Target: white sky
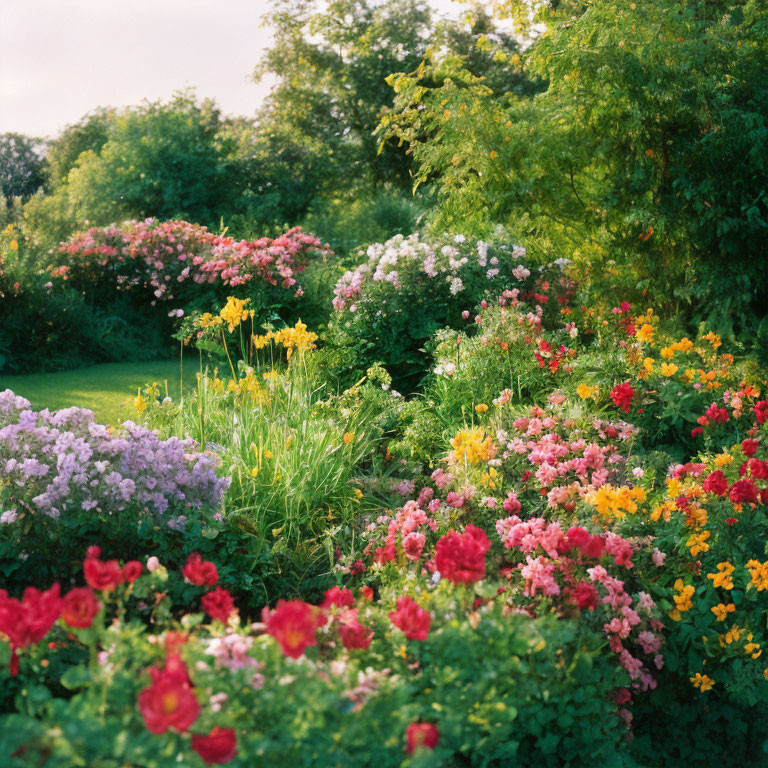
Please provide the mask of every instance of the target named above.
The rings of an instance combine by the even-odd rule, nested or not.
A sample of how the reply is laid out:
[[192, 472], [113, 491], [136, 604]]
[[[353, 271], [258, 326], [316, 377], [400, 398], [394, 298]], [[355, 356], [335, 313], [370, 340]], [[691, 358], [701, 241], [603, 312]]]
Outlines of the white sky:
[[[168, 98], [174, 90], [190, 85], [196, 87], [199, 97], [213, 97], [226, 114], [252, 115], [269, 89], [269, 82], [253, 83], [250, 78], [262, 50], [270, 45], [270, 32], [260, 24], [267, 7], [265, 0], [0, 0], [0, 132], [13, 131], [42, 137], [55, 135], [64, 127], [98, 106], [122, 107], [148, 99]], [[431, 0], [439, 10], [457, 7], [448, 0]]]

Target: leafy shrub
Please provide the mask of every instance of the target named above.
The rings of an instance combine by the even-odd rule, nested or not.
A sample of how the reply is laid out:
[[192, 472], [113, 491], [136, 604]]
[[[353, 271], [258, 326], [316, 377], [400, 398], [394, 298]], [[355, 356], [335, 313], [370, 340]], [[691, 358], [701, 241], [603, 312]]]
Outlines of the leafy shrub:
[[[19, 712], [2, 717], [0, 745], [13, 758], [9, 765], [25, 765], [42, 754], [52, 763], [113, 761], [161, 766], [169, 753], [184, 754], [190, 765], [202, 764], [199, 737], [215, 728], [228, 731], [226, 758], [222, 762], [248, 766], [256, 755], [271, 762], [304, 766], [353, 762], [362, 765], [498, 765], [512, 758], [553, 767], [577, 764], [588, 750], [606, 765], [623, 764], [616, 752], [624, 729], [607, 693], [623, 679], [606, 662], [596, 634], [568, 620], [505, 615], [497, 606], [479, 609], [473, 621], [455, 621], [472, 597], [464, 589], [445, 584], [417, 595], [429, 607], [428, 635], [421, 639], [408, 639], [390, 610], [390, 597], [379, 602], [356, 600], [351, 590], [329, 590], [321, 606], [283, 602], [264, 614], [265, 623], [248, 625], [216, 584], [216, 570], [203, 588], [191, 586], [208, 615], [208, 621], [199, 612], [183, 616], [180, 626], [170, 623], [165, 594], [169, 574], [162, 564], [140, 561], [128, 582], [128, 565], [100, 560], [100, 554], [91, 552], [85, 560], [86, 582], [93, 584], [92, 570], [109, 577], [109, 582], [67, 593], [62, 605], [55, 589], [46, 597], [46, 614], [37, 618], [48, 647], [24, 640], [16, 649], [22, 680], [51, 666], [61, 671], [60, 681], [69, 699], [53, 695], [60, 692], [54, 683], [18, 689]], [[128, 606], [154, 606], [155, 627], [151, 636], [139, 618], [126, 619], [122, 612]], [[409, 734], [413, 722], [431, 723], [438, 739], [418, 748]], [[0, 592], [0, 622], [39, 598], [28, 592], [19, 604]], [[203, 586], [195, 572], [185, 568], [186, 579]], [[158, 711], [155, 698], [165, 692], [166, 707]], [[46, 725], [57, 722], [57, 736]], [[12, 675], [8, 687], [18, 687]]]
[[96, 308], [66, 282], [52, 280], [44, 268], [48, 262], [17, 228], [11, 225], [0, 234], [0, 370], [15, 373], [31, 371], [42, 372], [109, 360], [155, 359], [166, 347], [166, 341], [145, 322], [137, 322], [136, 314], [118, 297], [105, 308]]
[[334, 346], [353, 346], [361, 363], [379, 361], [392, 368], [396, 380], [400, 377], [412, 384], [424, 373], [423, 346], [435, 331], [445, 326], [461, 328], [465, 316], [482, 300], [494, 301], [502, 295], [509, 300], [530, 299], [544, 303], [547, 299], [538, 299], [552, 288], [560, 289], [562, 261], [553, 269], [552, 282], [542, 269], [533, 271], [519, 260], [526, 254], [524, 249], [506, 244], [503, 233], [493, 242], [471, 242], [461, 235], [441, 239], [414, 234], [409, 237], [397, 236], [385, 243], [368, 246], [366, 261], [344, 275], [337, 284], [333, 302], [338, 314], [329, 329], [329, 343]]
[[231, 237], [214, 235], [204, 227], [183, 221], [159, 222], [149, 219], [142, 222], [127, 222], [118, 227], [94, 228], [77, 234], [61, 246], [61, 263], [52, 273], [57, 277], [67, 277], [77, 288], [104, 302], [112, 299], [115, 291], [138, 291], [141, 301], [151, 301], [174, 302], [184, 305], [206, 294], [198, 285], [213, 286], [212, 295], [221, 298], [224, 292], [247, 286], [252, 291], [261, 285], [278, 286], [302, 294], [294, 276], [305, 269], [311, 258], [329, 253], [318, 240], [296, 228], [275, 239], [265, 238], [255, 241], [238, 241]]

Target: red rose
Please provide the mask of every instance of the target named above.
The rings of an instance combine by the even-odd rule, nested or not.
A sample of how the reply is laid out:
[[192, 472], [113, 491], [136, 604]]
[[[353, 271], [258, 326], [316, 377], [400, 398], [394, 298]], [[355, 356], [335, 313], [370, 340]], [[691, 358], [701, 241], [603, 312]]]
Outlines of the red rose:
[[742, 449], [746, 457], [753, 457], [756, 453], [759, 447], [758, 441], [750, 438], [748, 438], [741, 442]]
[[152, 684], [140, 692], [138, 698], [138, 707], [148, 730], [155, 734], [163, 734], [171, 727], [180, 732], [185, 732], [194, 723], [199, 713], [199, 704], [190, 683], [187, 669], [178, 656], [169, 656], [164, 669], [150, 668]]
[[730, 526], [735, 524], [739, 521], [735, 518], [731, 517], [727, 518], [726, 517], [725, 523]]
[[755, 403], [754, 411], [757, 423], [762, 424], [766, 423], [768, 420], [768, 400], [763, 400]]
[[71, 589], [63, 599], [61, 617], [68, 626], [74, 628], [89, 628], [100, 609], [100, 603], [96, 598], [93, 590], [88, 586]]
[[262, 619], [266, 626], [266, 631], [276, 639], [285, 655], [294, 658], [299, 658], [304, 652], [307, 646], [316, 645], [316, 631], [327, 622], [327, 618], [318, 608], [300, 600], [285, 601], [280, 600], [273, 611], [266, 608], [262, 611]]
[[374, 591], [369, 585], [365, 585], [360, 588], [360, 594], [363, 599], [367, 601], [373, 601], [374, 597]]
[[86, 583], [94, 589], [106, 592], [113, 590], [116, 586], [123, 582], [123, 572], [117, 560], [102, 561], [96, 556], [87, 556], [84, 562], [83, 567]]
[[735, 503], [757, 503], [758, 499], [758, 490], [753, 481], [749, 478], [745, 478], [734, 483], [731, 487], [729, 493], [730, 500]]
[[740, 476], [744, 476], [748, 471], [752, 478], [763, 479], [768, 478], [768, 463], [762, 461], [754, 458], [750, 458], [742, 464], [739, 472]]
[[436, 566], [442, 577], [456, 583], [469, 583], [481, 580], [485, 575], [485, 556], [491, 545], [486, 533], [473, 525], [468, 525], [463, 534], [453, 531], [443, 536], [437, 543], [435, 555]]
[[436, 726], [431, 723], [423, 723], [413, 722], [406, 728], [406, 741], [407, 739], [406, 753], [411, 754], [419, 748], [432, 750], [437, 746], [439, 739], [439, 732]]
[[193, 733], [191, 743], [192, 748], [201, 757], [206, 764], [224, 764], [231, 761], [237, 755], [237, 745], [236, 734], [233, 729], [223, 729], [216, 725], [207, 736]]
[[703, 429], [702, 427], [698, 427], [691, 430], [691, 438], [695, 438], [703, 434]]
[[198, 586], [204, 586], [213, 587], [218, 581], [218, 573], [215, 564], [209, 561], [204, 561], [196, 551], [190, 554], [186, 564], [182, 570], [183, 576], [190, 582]]
[[329, 610], [332, 606], [336, 606], [340, 608], [345, 607], [350, 607], [354, 605], [354, 597], [352, 591], [346, 587], [342, 588], [335, 586], [325, 592], [325, 597], [320, 607], [325, 610]]
[[706, 410], [705, 413], [706, 418], [715, 423], [727, 423], [729, 420], [729, 415], [726, 409], [718, 406], [714, 401]]
[[397, 610], [389, 613], [389, 617], [393, 625], [400, 629], [407, 638], [420, 641], [426, 640], [431, 624], [431, 617], [428, 611], [421, 608], [411, 597], [403, 596], [397, 600]]
[[123, 568], [123, 574], [124, 580], [128, 583], [133, 583], [139, 578], [142, 572], [143, 568], [142, 564], [138, 561], [133, 560], [126, 563]]
[[603, 538], [599, 536], [592, 536], [584, 527], [574, 526], [566, 534], [568, 543], [574, 546], [578, 546], [586, 557], [598, 559], [602, 556], [605, 550], [605, 542]]
[[225, 624], [235, 609], [234, 600], [228, 591], [222, 588], [217, 589], [204, 595], [201, 599], [201, 604], [206, 613], [213, 619], [217, 619]]
[[0, 589], [0, 632], [8, 637], [11, 649], [10, 675], [15, 676], [18, 672], [18, 661], [17, 650], [41, 641], [59, 617], [61, 610], [60, 585], [56, 583], [49, 589], [42, 592], [33, 587], [27, 587], [21, 600], [10, 598], [5, 590]]
[[390, 542], [376, 549], [374, 555], [374, 562], [383, 565], [396, 559], [396, 548], [394, 542]]
[[93, 545], [87, 548], [86, 554], [86, 558], [99, 558], [101, 553], [101, 549], [98, 545]]
[[581, 609], [585, 609], [594, 610], [598, 604], [598, 593], [594, 586], [588, 582], [581, 580], [571, 592], [571, 601]]
[[628, 381], [614, 387], [609, 393], [612, 401], [616, 405], [621, 408], [622, 412], [629, 413], [631, 406], [631, 402], [635, 394], [635, 390], [631, 385], [629, 381]]
[[728, 483], [724, 473], [720, 470], [716, 470], [707, 476], [702, 483], [702, 490], [708, 493], [712, 493], [718, 496], [725, 496], [728, 492]]
[[359, 623], [357, 610], [353, 609], [346, 609], [338, 616], [338, 627], [340, 637], [345, 648], [350, 649], [368, 649], [372, 641], [373, 635], [372, 630]]

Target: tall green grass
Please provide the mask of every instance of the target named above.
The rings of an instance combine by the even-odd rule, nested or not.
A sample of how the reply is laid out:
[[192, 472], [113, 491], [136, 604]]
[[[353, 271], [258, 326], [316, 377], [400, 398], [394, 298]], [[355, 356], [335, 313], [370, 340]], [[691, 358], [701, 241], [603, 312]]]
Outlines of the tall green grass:
[[202, 371], [197, 378], [197, 387], [175, 404], [152, 402], [147, 412], [149, 425], [167, 435], [188, 435], [222, 456], [222, 473], [232, 479], [225, 500], [224, 514], [229, 522], [251, 538], [255, 554], [262, 555], [265, 548], [289, 561], [292, 568], [308, 572], [317, 570], [321, 560], [332, 563], [336, 535], [350, 533], [353, 520], [360, 514], [366, 502], [361, 489], [363, 467], [370, 464], [381, 436], [374, 405], [362, 399], [348, 398], [343, 408], [333, 401], [334, 395], [311, 371], [302, 355], [298, 355], [278, 371], [268, 366], [256, 369], [240, 366], [239, 378], [221, 379], [215, 370]]

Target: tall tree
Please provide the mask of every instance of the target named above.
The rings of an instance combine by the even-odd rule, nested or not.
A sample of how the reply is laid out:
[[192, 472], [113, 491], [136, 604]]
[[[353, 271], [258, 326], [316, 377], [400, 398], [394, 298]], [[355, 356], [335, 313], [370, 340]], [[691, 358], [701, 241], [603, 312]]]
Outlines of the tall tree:
[[234, 161], [232, 136], [221, 136], [222, 117], [212, 101], [198, 102], [191, 92], [181, 92], [166, 102], [158, 101], [127, 109], [110, 122], [107, 139], [99, 151], [87, 150], [81, 154], [67, 176], [66, 191], [78, 218], [106, 224], [124, 216], [154, 216], [165, 219], [180, 216], [205, 224], [216, 224], [224, 211], [228, 210], [239, 192], [229, 172]]
[[585, 267], [634, 268], [638, 289], [656, 289], [656, 299], [666, 301], [672, 296], [691, 305], [694, 316], [708, 314], [724, 331], [753, 315], [764, 316], [768, 305], [768, 35], [768, 6], [760, 0], [646, 0], [642, 2], [553, 0], [542, 3], [533, 18], [525, 0], [505, 0], [501, 4], [529, 29], [544, 30], [526, 52], [527, 71], [547, 83], [546, 90], [532, 99], [515, 96], [500, 100], [460, 62], [443, 59], [394, 80], [399, 118], [386, 127], [388, 134], [408, 143], [415, 155], [420, 180], [433, 180], [441, 194], [440, 222], [510, 223], [542, 250], [585, 259]]
[[27, 199], [45, 185], [45, 141], [16, 133], [2, 133], [0, 137], [0, 191], [7, 201], [17, 197]]
[[404, 188], [409, 187], [409, 163], [403, 151], [391, 146], [379, 154], [377, 140], [373, 135], [382, 109], [393, 105], [394, 96], [385, 79], [391, 72], [413, 69], [423, 57], [429, 43], [431, 15], [428, 5], [422, 0], [335, 0], [331, 2], [274, 0], [265, 20], [274, 30], [274, 45], [266, 53], [255, 74], [257, 80], [269, 74], [276, 77], [276, 83], [259, 118], [259, 125], [266, 143], [288, 145], [290, 153], [304, 155], [317, 178], [316, 182], [357, 179], [391, 183]]

